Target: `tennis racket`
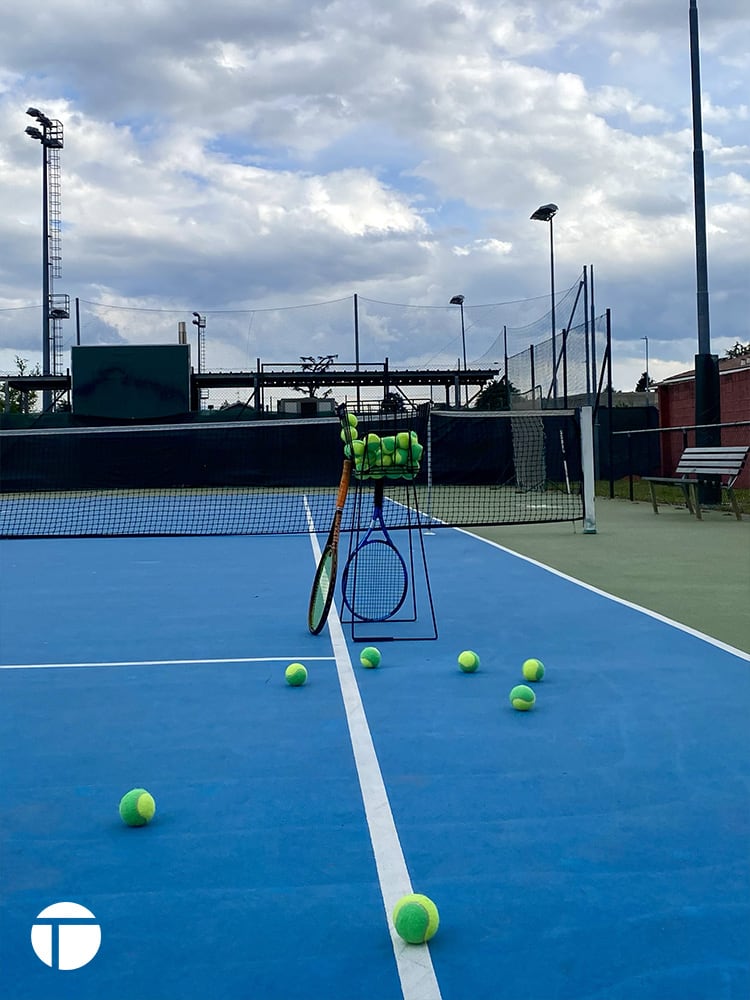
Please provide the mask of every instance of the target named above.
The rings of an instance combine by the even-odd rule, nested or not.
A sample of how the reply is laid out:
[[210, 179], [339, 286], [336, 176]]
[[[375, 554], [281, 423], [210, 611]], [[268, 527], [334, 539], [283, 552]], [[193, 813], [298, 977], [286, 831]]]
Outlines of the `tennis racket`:
[[328, 538], [317, 567], [310, 598], [308, 613], [308, 626], [311, 633], [315, 635], [319, 634], [327, 620], [333, 598], [337, 572], [338, 550], [342, 516], [348, 491], [351, 473], [352, 463], [347, 459], [344, 463], [336, 502], [336, 506]]
[[372, 519], [366, 534], [349, 557], [342, 573], [342, 594], [345, 605], [356, 619], [366, 622], [386, 621], [396, 614], [403, 604], [407, 594], [408, 584], [408, 572], [404, 560], [391, 539], [386, 527], [383, 516], [384, 485], [382, 480], [375, 480]]

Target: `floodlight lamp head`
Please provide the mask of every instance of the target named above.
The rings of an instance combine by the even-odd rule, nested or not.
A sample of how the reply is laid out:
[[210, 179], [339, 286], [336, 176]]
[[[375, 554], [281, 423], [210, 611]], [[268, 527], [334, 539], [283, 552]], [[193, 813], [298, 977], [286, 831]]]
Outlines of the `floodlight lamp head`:
[[199, 313], [197, 312], [193, 312], [192, 315], [198, 319], [202, 318], [201, 317]]
[[44, 137], [41, 131], [37, 127], [29, 126], [25, 129], [25, 133], [31, 137], [38, 140], [43, 141]]
[[465, 296], [461, 294], [452, 297], [449, 304], [456, 305], [463, 305], [465, 300]]
[[552, 203], [550, 203], [539, 207], [530, 217], [532, 220], [548, 222], [554, 217], [558, 210], [558, 206]]
[[41, 113], [37, 108], [29, 107], [26, 112], [26, 114], [32, 117], [36, 118], [40, 118]]

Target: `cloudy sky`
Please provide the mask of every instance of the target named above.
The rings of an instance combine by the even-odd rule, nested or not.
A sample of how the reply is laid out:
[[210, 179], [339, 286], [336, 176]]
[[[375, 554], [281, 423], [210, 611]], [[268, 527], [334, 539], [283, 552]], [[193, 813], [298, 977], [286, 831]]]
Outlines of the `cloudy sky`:
[[[585, 264], [594, 267], [596, 313], [612, 309], [615, 387], [631, 390], [644, 367], [647, 336], [651, 375], [657, 379], [691, 366], [697, 342], [688, 0], [282, 0], [262, 5], [253, 0], [134, 0], [130, 3], [48, 0], [4, 9], [0, 37], [0, 228], [4, 250], [0, 265], [0, 371], [13, 371], [15, 356], [41, 361], [41, 147], [24, 134], [29, 105], [64, 123], [65, 144], [61, 154], [62, 275], [54, 289], [81, 300], [81, 343], [165, 342], [194, 310], [206, 314], [206, 367], [235, 369], [329, 353], [354, 361], [353, 295], [361, 299], [360, 354], [362, 361], [441, 362], [461, 354], [460, 319], [449, 297], [464, 294], [468, 361], [496, 353], [493, 341], [507, 325], [512, 353], [548, 335], [550, 290], [549, 226], [528, 218], [539, 205], [554, 201], [555, 278], [559, 293], [575, 286]], [[737, 341], [750, 342], [750, 7], [745, 0], [703, 0], [699, 3], [708, 227], [711, 346], [720, 356]], [[77, 327], [73, 318], [63, 325], [63, 369], [68, 367]], [[568, 319], [561, 299], [557, 326]]]

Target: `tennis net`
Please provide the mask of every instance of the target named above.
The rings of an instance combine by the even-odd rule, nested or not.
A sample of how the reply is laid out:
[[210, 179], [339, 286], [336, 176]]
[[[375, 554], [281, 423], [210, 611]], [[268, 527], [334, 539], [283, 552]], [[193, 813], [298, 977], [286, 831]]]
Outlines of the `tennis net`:
[[[143, 535], [308, 534], [310, 517], [318, 530], [326, 531], [332, 518], [343, 453], [340, 424], [336, 418], [320, 418], [14, 430], [0, 430], [0, 538]], [[388, 479], [386, 485], [388, 523], [394, 528], [412, 528], [417, 523], [433, 526], [464, 526], [576, 520], [584, 519], [584, 436], [578, 411], [483, 412], [438, 410], [424, 404], [409, 414], [388, 418], [416, 430], [426, 450], [415, 480]], [[353, 502], [348, 502], [341, 529], [351, 531]], [[370, 489], [373, 484], [361, 481], [354, 489]], [[366, 434], [368, 414], [362, 414], [362, 431]]]

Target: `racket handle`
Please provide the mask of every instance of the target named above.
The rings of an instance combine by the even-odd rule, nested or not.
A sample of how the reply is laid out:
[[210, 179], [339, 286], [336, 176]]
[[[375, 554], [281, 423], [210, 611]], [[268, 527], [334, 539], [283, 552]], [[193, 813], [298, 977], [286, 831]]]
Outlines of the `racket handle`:
[[344, 463], [343, 470], [336, 502], [336, 510], [340, 511], [344, 509], [350, 481], [352, 465], [351, 461], [347, 459]]

